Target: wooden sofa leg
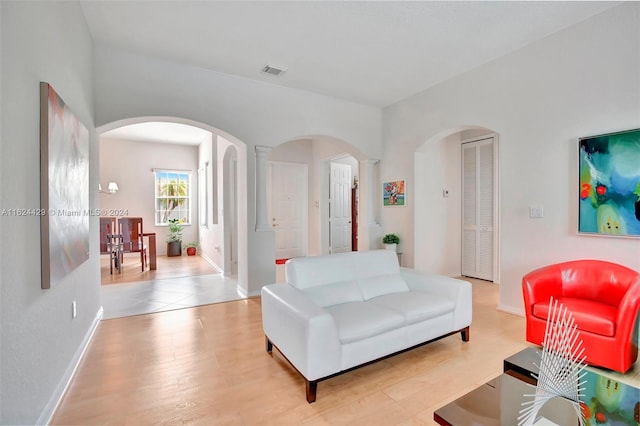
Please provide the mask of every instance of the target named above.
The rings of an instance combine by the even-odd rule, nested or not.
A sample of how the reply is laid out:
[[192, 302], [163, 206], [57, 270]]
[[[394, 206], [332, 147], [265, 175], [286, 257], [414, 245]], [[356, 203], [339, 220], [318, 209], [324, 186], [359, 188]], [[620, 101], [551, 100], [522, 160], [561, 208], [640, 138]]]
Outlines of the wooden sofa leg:
[[268, 353], [272, 353], [273, 347], [273, 345], [268, 338], [268, 337], [265, 336], [266, 350]]
[[305, 380], [306, 386], [306, 398], [308, 403], [312, 403], [316, 401], [317, 386], [318, 382], [316, 381], [311, 381]]
[[468, 327], [465, 328], [461, 330], [461, 335], [462, 339], [464, 342], [468, 342], [470, 337], [470, 328]]

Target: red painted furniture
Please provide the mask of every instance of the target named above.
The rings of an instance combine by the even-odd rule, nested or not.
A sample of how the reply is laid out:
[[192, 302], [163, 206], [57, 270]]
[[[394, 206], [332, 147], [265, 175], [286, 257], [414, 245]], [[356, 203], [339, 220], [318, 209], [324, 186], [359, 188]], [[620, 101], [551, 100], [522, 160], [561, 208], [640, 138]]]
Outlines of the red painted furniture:
[[638, 357], [637, 337], [633, 335], [640, 302], [640, 273], [624, 266], [610, 262], [595, 260], [576, 260], [543, 267], [526, 274], [522, 280], [526, 322], [526, 340], [540, 346], [543, 341], [551, 296], [563, 304], [573, 315], [584, 346], [587, 364], [603, 367], [622, 372], [628, 371]]

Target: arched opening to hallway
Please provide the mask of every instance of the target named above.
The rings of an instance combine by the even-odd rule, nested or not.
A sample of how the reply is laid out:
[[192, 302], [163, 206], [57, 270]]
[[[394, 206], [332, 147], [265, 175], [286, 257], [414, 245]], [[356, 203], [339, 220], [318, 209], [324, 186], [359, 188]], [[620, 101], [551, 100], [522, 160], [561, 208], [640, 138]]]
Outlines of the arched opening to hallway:
[[[499, 151], [498, 146], [498, 136], [493, 130], [477, 126], [462, 126], [439, 133], [428, 140], [415, 152], [415, 262], [416, 268], [451, 276], [464, 275], [469, 263], [484, 262], [490, 270], [483, 276], [473, 273], [467, 275], [499, 283], [500, 247]], [[466, 149], [477, 141], [491, 141], [491, 150], [483, 149], [482, 155], [471, 157]], [[464, 177], [465, 165], [468, 175], [470, 162], [475, 170], [480, 172], [480, 159], [491, 160], [482, 166], [483, 173], [482, 178], [487, 183], [481, 187], [480, 181], [469, 176]], [[476, 246], [475, 235], [480, 234], [485, 244]], [[483, 200], [483, 210], [477, 208], [479, 200]], [[490, 189], [486, 194], [483, 189]]]
[[[275, 232], [276, 246], [274, 260], [280, 264], [292, 257], [329, 254], [344, 251], [369, 249], [369, 220], [362, 220], [366, 210], [367, 197], [361, 183], [373, 184], [371, 173], [367, 178], [361, 164], [367, 158], [349, 143], [327, 136], [310, 136], [289, 141], [272, 148], [269, 154], [268, 191], [269, 219]], [[331, 168], [343, 170], [343, 182], [337, 182]], [[284, 277], [281, 264], [276, 271], [277, 281], [282, 281]], [[332, 188], [336, 191], [333, 195]]]
[[[243, 143], [216, 128], [187, 120], [164, 117], [146, 117], [119, 121], [100, 128], [100, 181], [117, 181], [120, 189], [114, 194], [100, 194], [99, 204], [101, 211], [118, 213], [123, 216], [137, 216], [143, 219], [145, 233], [156, 233], [157, 269], [152, 271], [148, 266], [141, 272], [140, 261], [133, 270], [125, 258], [124, 273], [109, 274], [109, 282], [128, 282], [115, 286], [102, 286], [105, 307], [105, 318], [172, 309], [241, 298], [241, 288], [246, 288], [246, 232], [242, 233], [237, 225], [246, 215], [246, 180], [239, 177], [240, 169], [246, 170], [246, 149]], [[198, 246], [198, 257], [189, 257], [184, 251], [180, 257], [166, 257], [167, 219], [178, 219], [182, 227], [182, 247], [190, 243]], [[185, 183], [182, 188], [180, 203], [162, 203], [158, 195], [164, 196], [163, 189], [168, 176], [173, 178], [179, 176]], [[109, 303], [120, 298], [123, 293], [127, 301], [109, 311]], [[161, 133], [155, 135], [148, 129], [159, 128]], [[130, 270], [136, 271], [133, 276], [127, 276]], [[118, 291], [119, 296], [110, 296]]]

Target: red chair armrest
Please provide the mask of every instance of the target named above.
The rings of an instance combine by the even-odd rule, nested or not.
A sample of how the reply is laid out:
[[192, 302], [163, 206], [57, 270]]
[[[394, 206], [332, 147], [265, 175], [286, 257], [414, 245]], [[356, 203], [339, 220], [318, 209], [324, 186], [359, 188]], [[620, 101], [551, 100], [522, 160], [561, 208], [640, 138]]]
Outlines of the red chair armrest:
[[640, 279], [638, 279], [634, 285], [627, 291], [618, 307], [618, 315], [616, 323], [616, 338], [623, 342], [628, 342], [631, 338], [640, 306]]
[[523, 277], [522, 281], [522, 285], [525, 307], [527, 313], [532, 314], [531, 310], [533, 305], [540, 302], [548, 302], [553, 295], [556, 298], [562, 296], [562, 276], [559, 268], [555, 265], [540, 268], [530, 272]]

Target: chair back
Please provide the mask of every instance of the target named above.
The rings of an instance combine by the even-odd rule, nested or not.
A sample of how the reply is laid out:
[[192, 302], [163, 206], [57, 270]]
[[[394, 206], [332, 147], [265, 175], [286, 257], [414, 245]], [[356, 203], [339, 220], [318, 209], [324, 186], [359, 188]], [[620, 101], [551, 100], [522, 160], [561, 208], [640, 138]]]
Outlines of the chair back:
[[558, 265], [562, 278], [562, 296], [567, 297], [585, 299], [605, 303], [611, 306], [618, 307], [625, 295], [633, 286], [640, 276], [638, 272], [625, 266], [607, 261], [589, 259], [587, 260], [578, 260], [565, 262]]
[[143, 243], [142, 239], [143, 233], [143, 222], [141, 217], [122, 217], [118, 219], [119, 229], [123, 239], [123, 251], [128, 253], [133, 252], [140, 252], [143, 248]]
[[109, 254], [109, 236], [116, 232], [116, 217], [100, 217], [100, 254]]

